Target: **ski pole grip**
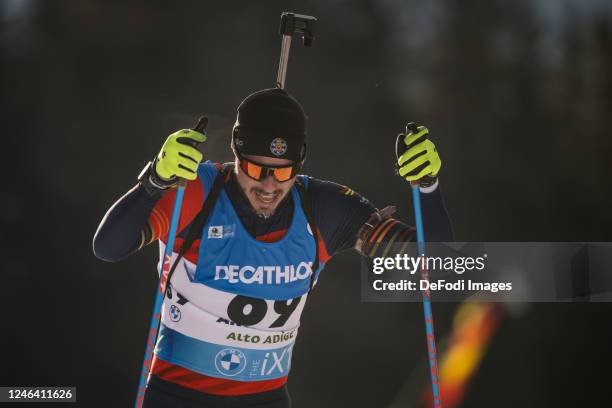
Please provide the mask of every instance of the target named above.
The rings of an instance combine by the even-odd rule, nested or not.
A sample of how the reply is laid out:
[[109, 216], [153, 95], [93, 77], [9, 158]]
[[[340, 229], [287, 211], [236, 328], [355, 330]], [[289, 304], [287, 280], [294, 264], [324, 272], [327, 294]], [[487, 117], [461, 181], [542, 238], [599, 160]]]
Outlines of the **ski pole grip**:
[[[405, 134], [401, 133], [397, 136], [395, 150], [396, 156], [396, 160], [399, 160], [400, 156], [409, 148], [404, 142], [405, 137], [410, 133], [416, 134], [419, 131], [417, 123], [413, 122], [409, 122], [405, 128]], [[395, 168], [395, 172], [399, 175], [399, 166], [396, 162]], [[410, 184], [414, 186], [419, 185], [419, 181], [414, 181]]]
[[409, 122], [406, 126], [406, 134], [408, 134], [409, 132], [416, 133], [414, 134], [418, 133], [418, 125], [414, 122]]
[[[206, 128], [208, 124], [208, 118], [204, 116], [201, 116], [198, 121], [197, 124], [190, 130], [193, 130], [203, 134], [206, 134]], [[200, 143], [192, 139], [188, 138], [180, 138], [180, 142], [184, 144], [188, 145], [194, 148], [197, 148]]]
[[[435, 182], [435, 178], [429, 175], [425, 175], [422, 179], [413, 181], [411, 184], [414, 186], [427, 185], [427, 186], [432, 184]], [[414, 122], [409, 122], [406, 126], [406, 135], [410, 132], [414, 134], [418, 133], [419, 129], [418, 125]], [[407, 148], [407, 145], [406, 147], [404, 143], [404, 152]]]
[[[208, 124], [208, 118], [204, 116], [201, 116], [198, 121], [196, 125], [190, 129], [199, 132], [206, 135], [206, 128]], [[192, 139], [184, 137], [178, 139], [180, 143], [190, 146], [197, 149], [200, 143]], [[183, 188], [187, 186], [187, 180], [181, 178], [178, 183], [178, 187]]]
[[192, 130], [197, 131], [204, 134], [208, 124], [208, 118], [204, 116], [201, 116], [198, 121], [195, 127], [192, 128]]
[[[405, 134], [400, 133], [397, 137], [396, 142], [395, 151], [396, 155], [396, 159], [399, 160], [399, 157], [407, 150], [407, 146], [404, 142], [404, 138], [410, 133], [418, 133], [418, 125], [414, 122], [409, 122], [406, 126]], [[396, 174], [400, 170], [396, 164]]]
[[198, 124], [194, 126], [191, 130], [196, 130], [194, 131], [202, 133], [206, 132], [206, 126], [208, 126], [208, 118], [205, 116], [200, 116], [200, 119], [198, 119]]

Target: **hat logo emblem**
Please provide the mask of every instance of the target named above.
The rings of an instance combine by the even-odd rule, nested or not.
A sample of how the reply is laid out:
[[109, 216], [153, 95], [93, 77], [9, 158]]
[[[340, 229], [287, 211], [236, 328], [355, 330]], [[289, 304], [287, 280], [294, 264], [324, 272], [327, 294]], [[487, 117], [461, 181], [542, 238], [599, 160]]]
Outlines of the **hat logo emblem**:
[[284, 139], [280, 138], [276, 138], [271, 142], [270, 147], [270, 149], [272, 153], [276, 156], [280, 156], [284, 154], [286, 152], [287, 148], [287, 143]]

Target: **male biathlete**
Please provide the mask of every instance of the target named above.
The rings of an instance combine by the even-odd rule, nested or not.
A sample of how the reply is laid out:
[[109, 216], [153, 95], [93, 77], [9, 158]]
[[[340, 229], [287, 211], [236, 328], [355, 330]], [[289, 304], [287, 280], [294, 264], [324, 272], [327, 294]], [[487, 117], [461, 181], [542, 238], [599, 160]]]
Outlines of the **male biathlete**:
[[[250, 94], [239, 106], [231, 140], [235, 161], [224, 165], [208, 161], [201, 163], [203, 156], [192, 144], [205, 142], [207, 136], [195, 130], [181, 130], [169, 136], [157, 156], [140, 175], [137, 185], [115, 203], [103, 218], [94, 238], [94, 252], [101, 260], [118, 261], [157, 240], [163, 257], [178, 178], [188, 179], [173, 253], [176, 257], [194, 220], [208, 198], [215, 199], [205, 225], [197, 233], [197, 238], [177, 264], [164, 300], [159, 334], [143, 406], [147, 408], [172, 407], [239, 407], [282, 408], [291, 407], [286, 383], [302, 311], [309, 293], [324, 265], [334, 254], [353, 248], [366, 257], [389, 256], [392, 245], [413, 240], [415, 229], [395, 219], [387, 209], [378, 210], [366, 199], [346, 186], [298, 174], [306, 156], [306, 115], [297, 100], [282, 89], [267, 89]], [[428, 241], [451, 241], [451, 227], [438, 187], [437, 175], [442, 164], [426, 128], [420, 127], [418, 133], [405, 135], [407, 150], [398, 160], [400, 175], [411, 182], [427, 179], [427, 185], [421, 185], [423, 218]]]

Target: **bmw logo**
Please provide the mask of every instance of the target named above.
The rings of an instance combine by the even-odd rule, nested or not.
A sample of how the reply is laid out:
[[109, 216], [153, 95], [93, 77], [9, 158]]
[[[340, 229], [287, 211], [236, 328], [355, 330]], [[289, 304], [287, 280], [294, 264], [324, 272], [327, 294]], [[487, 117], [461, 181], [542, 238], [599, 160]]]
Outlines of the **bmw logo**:
[[170, 306], [170, 310], [169, 311], [170, 317], [173, 322], [178, 322], [181, 318], [181, 312], [179, 308], [175, 305], [174, 304]]
[[287, 143], [284, 139], [280, 138], [276, 138], [271, 142], [270, 147], [270, 149], [272, 153], [276, 156], [280, 156], [284, 154], [286, 152], [287, 148]]
[[215, 358], [215, 366], [219, 373], [228, 376], [234, 376], [239, 374], [245, 369], [246, 365], [246, 357], [243, 352], [237, 349], [227, 348], [229, 349], [224, 349], [218, 352]]

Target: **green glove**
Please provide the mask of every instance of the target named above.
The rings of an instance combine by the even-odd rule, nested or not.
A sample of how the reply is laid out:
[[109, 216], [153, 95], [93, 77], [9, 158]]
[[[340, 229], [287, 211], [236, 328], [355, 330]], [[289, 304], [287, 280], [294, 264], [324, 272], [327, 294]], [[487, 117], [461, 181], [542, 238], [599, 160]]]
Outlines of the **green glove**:
[[399, 175], [410, 182], [419, 181], [428, 175], [435, 180], [441, 167], [441, 160], [434, 144], [428, 138], [428, 129], [423, 126], [419, 126], [417, 133], [408, 133], [404, 138], [404, 143], [408, 148], [398, 159]]
[[197, 176], [197, 168], [203, 156], [194, 146], [208, 139], [204, 134], [194, 130], [184, 129], [170, 135], [166, 140], [159, 153], [155, 161], [155, 171], [162, 180], [169, 181], [177, 177], [183, 178], [189, 180], [195, 180]]

